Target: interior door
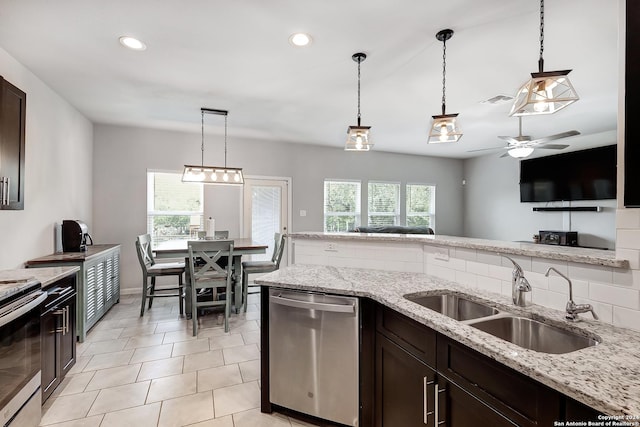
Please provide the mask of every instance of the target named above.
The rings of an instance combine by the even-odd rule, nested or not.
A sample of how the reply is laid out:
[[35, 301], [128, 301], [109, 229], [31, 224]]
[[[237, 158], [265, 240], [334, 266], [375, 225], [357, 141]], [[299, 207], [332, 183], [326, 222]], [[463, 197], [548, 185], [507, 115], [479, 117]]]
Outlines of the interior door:
[[[244, 187], [243, 216], [244, 220], [243, 229], [243, 235], [259, 243], [269, 245], [265, 254], [251, 256], [253, 260], [270, 260], [273, 253], [275, 233], [287, 233], [289, 226], [289, 215], [290, 197], [289, 186], [290, 180], [286, 178], [250, 178], [246, 177]], [[287, 266], [287, 252], [286, 248], [282, 259], [281, 266]]]

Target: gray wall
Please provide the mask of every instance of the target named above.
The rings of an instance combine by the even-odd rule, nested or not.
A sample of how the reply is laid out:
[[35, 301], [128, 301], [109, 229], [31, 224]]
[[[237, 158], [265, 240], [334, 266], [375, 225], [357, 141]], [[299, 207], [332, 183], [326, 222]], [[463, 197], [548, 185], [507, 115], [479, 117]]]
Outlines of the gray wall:
[[[288, 177], [292, 178], [292, 231], [321, 231], [323, 227], [323, 182], [325, 178], [361, 179], [364, 186], [367, 180], [380, 180], [436, 184], [436, 231], [441, 234], [460, 235], [463, 230], [462, 160], [458, 160], [377, 152], [361, 153], [346, 152], [342, 149], [300, 144], [293, 144], [240, 139], [229, 136], [228, 165], [243, 167], [247, 175]], [[106, 125], [96, 125], [94, 151], [94, 217], [93, 238], [98, 243], [122, 243], [122, 288], [138, 288], [141, 278], [134, 247], [135, 236], [146, 232], [146, 170], [181, 170], [184, 164], [198, 163], [200, 159], [200, 134]], [[205, 163], [218, 164], [223, 151], [220, 136], [206, 136]], [[233, 224], [225, 224], [221, 215], [215, 213], [216, 229], [233, 228]], [[240, 203], [230, 202], [227, 211], [234, 212], [237, 219], [240, 215]], [[299, 217], [299, 210], [307, 210], [307, 216]], [[205, 215], [211, 209], [205, 205]]]
[[603, 206], [602, 212], [532, 212], [533, 206], [563, 206], [562, 202], [542, 203], [520, 203], [519, 186], [519, 162], [511, 158], [500, 158], [496, 153], [464, 161], [464, 178], [466, 182], [464, 189], [464, 236], [509, 241], [531, 241], [533, 234], [537, 234], [539, 230], [555, 230], [578, 231], [580, 245], [615, 249], [615, 240], [616, 200], [580, 201], [571, 202], [571, 206]]
[[55, 250], [54, 225], [64, 219], [80, 219], [91, 225], [92, 221], [92, 203], [93, 126], [85, 117], [0, 47], [0, 73], [5, 79], [26, 92], [25, 195], [24, 211], [0, 211], [0, 269], [20, 268], [24, 261], [51, 253]]

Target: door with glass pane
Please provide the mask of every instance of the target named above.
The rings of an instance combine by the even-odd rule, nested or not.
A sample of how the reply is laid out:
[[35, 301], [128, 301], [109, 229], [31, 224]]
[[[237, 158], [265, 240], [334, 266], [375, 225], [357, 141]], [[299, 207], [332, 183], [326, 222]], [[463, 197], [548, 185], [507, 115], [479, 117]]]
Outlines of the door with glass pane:
[[[288, 229], [289, 179], [276, 179], [246, 178], [244, 188], [244, 235], [259, 243], [269, 245], [266, 254], [252, 256], [252, 260], [269, 260], [273, 254], [275, 233], [286, 233]], [[280, 266], [287, 266], [287, 253], [286, 248]]]

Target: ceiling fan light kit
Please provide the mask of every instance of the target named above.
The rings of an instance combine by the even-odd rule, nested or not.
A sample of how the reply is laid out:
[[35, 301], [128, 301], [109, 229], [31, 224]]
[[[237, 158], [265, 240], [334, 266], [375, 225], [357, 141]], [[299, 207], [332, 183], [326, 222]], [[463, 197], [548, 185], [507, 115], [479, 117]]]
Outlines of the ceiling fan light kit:
[[538, 65], [538, 72], [531, 74], [531, 79], [524, 84], [518, 91], [515, 97], [509, 116], [518, 116], [552, 114], [566, 107], [579, 99], [579, 98], [568, 77], [571, 70], [566, 70], [547, 72], [543, 72], [544, 64], [543, 54], [544, 48], [544, 0], [540, 0], [540, 47]]
[[442, 100], [442, 114], [432, 116], [433, 120], [429, 134], [428, 143], [440, 143], [455, 142], [459, 141], [463, 134], [461, 129], [457, 120], [458, 113], [452, 114], [446, 114], [446, 41], [452, 37], [454, 32], [450, 29], [446, 29], [439, 31], [436, 35], [436, 39], [443, 43], [443, 59]]
[[358, 64], [358, 75], [357, 108], [357, 126], [349, 126], [347, 132], [347, 140], [345, 146], [345, 151], [369, 151], [373, 145], [370, 140], [370, 126], [361, 126], [360, 97], [360, 64], [367, 58], [366, 54], [360, 52], [352, 55], [352, 59]]
[[[208, 184], [227, 185], [244, 185], [244, 180], [242, 168], [232, 167], [227, 167], [227, 121], [228, 111], [205, 108], [201, 108], [201, 165], [185, 165], [183, 173], [182, 182], [192, 182]], [[204, 114], [221, 115], [225, 117], [224, 134], [224, 166], [204, 166]]]

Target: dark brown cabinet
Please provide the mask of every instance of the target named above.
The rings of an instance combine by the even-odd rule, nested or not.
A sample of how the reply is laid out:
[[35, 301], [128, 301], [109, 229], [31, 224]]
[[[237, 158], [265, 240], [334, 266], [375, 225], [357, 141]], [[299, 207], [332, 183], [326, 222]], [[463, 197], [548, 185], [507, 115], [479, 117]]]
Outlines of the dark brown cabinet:
[[26, 95], [26, 94], [18, 88], [5, 80], [0, 75], [0, 210], [24, 210], [25, 150]]
[[76, 301], [75, 276], [60, 280], [47, 289], [48, 297], [41, 318], [41, 343], [42, 353], [41, 370], [42, 397], [43, 403], [50, 396], [76, 362]]

